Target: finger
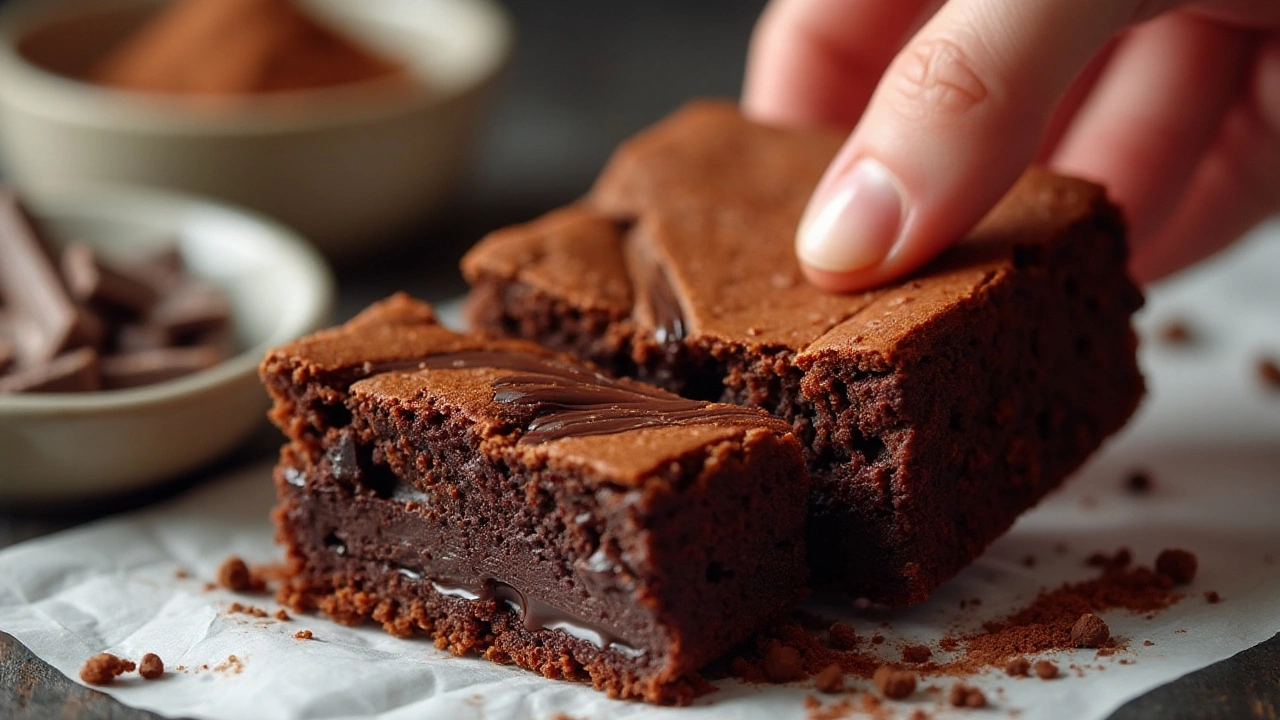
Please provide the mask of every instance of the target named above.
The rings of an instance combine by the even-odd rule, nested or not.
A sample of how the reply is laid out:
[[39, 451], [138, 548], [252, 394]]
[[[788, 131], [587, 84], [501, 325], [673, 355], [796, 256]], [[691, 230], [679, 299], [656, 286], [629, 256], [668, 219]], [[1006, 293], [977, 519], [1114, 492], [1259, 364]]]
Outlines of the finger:
[[1059, 171], [1097, 181], [1107, 187], [1112, 198], [1124, 211], [1136, 247], [1166, 220], [1202, 158], [1215, 139], [1229, 106], [1242, 91], [1255, 47], [1249, 32], [1181, 13], [1170, 13], [1134, 29], [1121, 47], [1049, 163]]
[[757, 24], [750, 43], [743, 93], [744, 111], [762, 121], [786, 125], [829, 126], [849, 130], [858, 119], [880, 76], [907, 36], [921, 12], [938, 0], [771, 0]]
[[1070, 84], [1055, 106], [1040, 141], [1034, 162], [1041, 164], [1047, 164], [1069, 129], [1077, 114], [1087, 101], [1098, 81], [1114, 56], [1116, 48], [1123, 40], [1123, 33], [1106, 44], [1101, 52], [1094, 56]]
[[881, 284], [918, 268], [964, 234], [1005, 193], [1032, 158], [1053, 106], [1070, 82], [1111, 37], [1149, 3], [1138, 0], [1083, 2], [1076, 0], [950, 0], [894, 59], [854, 132], [819, 185], [797, 235], [797, 252], [803, 266], [816, 271], [810, 279], [828, 290], [854, 290]]
[[1228, 115], [1212, 148], [1198, 167], [1187, 190], [1173, 215], [1148, 242], [1135, 250], [1130, 268], [1139, 282], [1151, 282], [1173, 273], [1223, 248], [1280, 208], [1280, 36], [1273, 36], [1256, 53], [1248, 94]]

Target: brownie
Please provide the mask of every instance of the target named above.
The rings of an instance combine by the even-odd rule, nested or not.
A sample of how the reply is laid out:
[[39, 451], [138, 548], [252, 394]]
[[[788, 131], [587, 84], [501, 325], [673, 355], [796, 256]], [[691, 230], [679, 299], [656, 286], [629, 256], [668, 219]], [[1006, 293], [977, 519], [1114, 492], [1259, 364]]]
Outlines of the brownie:
[[531, 222], [495, 232], [463, 258], [463, 271], [473, 288], [468, 311], [473, 325], [496, 334], [527, 338], [592, 362], [614, 375], [636, 377], [689, 397], [761, 407], [789, 423], [803, 444], [812, 482], [808, 542], [814, 579], [889, 604], [917, 603], [976, 557], [1020, 515], [1057, 486], [1131, 416], [1144, 392], [1129, 318], [1143, 300], [1126, 273], [1126, 238], [1120, 214], [1097, 185], [1032, 168], [966, 238], [926, 268], [900, 283], [856, 294], [825, 294], [805, 281], [792, 251], [795, 231], [809, 196], [842, 140], [837, 134], [770, 127], [747, 121], [731, 104], [699, 101], [621, 146], [584, 200]]
[[526, 667], [553, 678], [588, 680], [613, 696], [680, 705], [700, 690], [697, 670], [787, 611], [804, 594], [807, 477], [799, 444], [786, 424], [758, 410], [686, 399], [636, 381], [611, 379], [588, 366], [525, 342], [454, 333], [435, 323], [429, 307], [396, 295], [341, 326], [269, 352], [260, 372], [275, 402], [272, 417], [289, 437], [276, 473], [278, 538], [287, 548], [289, 577], [279, 599], [299, 611], [316, 607], [343, 623], [375, 619], [393, 634], [429, 633], [440, 647]]

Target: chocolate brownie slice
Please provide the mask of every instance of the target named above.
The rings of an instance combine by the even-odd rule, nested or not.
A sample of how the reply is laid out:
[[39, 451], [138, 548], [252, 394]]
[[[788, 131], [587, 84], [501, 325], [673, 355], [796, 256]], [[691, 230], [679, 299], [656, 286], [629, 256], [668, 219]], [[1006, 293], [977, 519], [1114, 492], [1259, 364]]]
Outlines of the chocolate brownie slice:
[[1122, 219], [1099, 187], [1032, 169], [961, 244], [906, 282], [854, 295], [825, 294], [804, 281], [792, 251], [795, 230], [808, 197], [842, 139], [834, 134], [773, 128], [748, 122], [728, 103], [695, 103], [622, 146], [582, 202], [524, 225], [496, 232], [468, 253], [462, 268], [473, 289], [470, 308], [473, 325], [500, 334], [528, 338], [593, 362], [619, 376], [634, 376], [690, 397], [761, 407], [790, 423], [804, 446], [812, 480], [809, 543], [814, 578], [893, 605], [918, 602], [971, 561], [1022, 513], [1059, 484], [1131, 416], [1143, 392], [1129, 320], [1142, 298], [1125, 273], [1126, 249]]
[[588, 367], [525, 342], [459, 335], [435, 324], [427, 307], [399, 295], [374, 306], [343, 327], [322, 332], [269, 353], [261, 373], [276, 403], [272, 416], [291, 438], [277, 470], [279, 539], [288, 547], [290, 577], [281, 599], [299, 611], [313, 606], [346, 623], [372, 618], [397, 635], [423, 630], [454, 653], [473, 651], [497, 662], [511, 662], [552, 677], [589, 680], [612, 695], [683, 704], [698, 690], [697, 670], [788, 609], [802, 595], [805, 576], [803, 537], [807, 484], [801, 450], [785, 424], [757, 410], [690, 400], [629, 380], [613, 380]]

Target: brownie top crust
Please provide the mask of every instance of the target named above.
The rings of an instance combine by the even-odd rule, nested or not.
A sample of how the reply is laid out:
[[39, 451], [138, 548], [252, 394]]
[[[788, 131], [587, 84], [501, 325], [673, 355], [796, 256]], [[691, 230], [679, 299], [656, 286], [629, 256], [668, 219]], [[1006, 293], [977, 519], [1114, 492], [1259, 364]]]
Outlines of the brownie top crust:
[[608, 378], [589, 366], [528, 342], [454, 333], [438, 324], [429, 306], [399, 294], [374, 305], [343, 326], [318, 333], [272, 351], [264, 363], [264, 373], [286, 372], [296, 386], [319, 381], [347, 394], [347, 406], [356, 412], [385, 407], [412, 414], [460, 416], [475, 425], [486, 450], [519, 462], [585, 470], [599, 476], [603, 484], [638, 485], [662, 474], [663, 467], [703, 453], [716, 442], [749, 440], [753, 434], [786, 435], [789, 427], [763, 412], [738, 406], [690, 400], [635, 381]]
[[914, 277], [896, 285], [855, 294], [825, 294], [803, 279], [793, 248], [795, 232], [806, 202], [843, 139], [832, 133], [777, 128], [750, 122], [730, 103], [703, 101], [691, 104], [620, 147], [587, 197], [579, 204], [534, 221], [493, 233], [465, 257], [462, 270], [474, 287], [487, 277], [516, 280], [577, 307], [604, 311], [616, 319], [628, 319], [660, 340], [693, 339], [790, 350], [802, 365], [808, 356], [836, 349], [874, 356], [895, 365], [913, 348], [913, 336], [943, 310], [972, 298], [1076, 225], [1113, 212], [1100, 186], [1031, 168], [996, 207], [960, 243]]

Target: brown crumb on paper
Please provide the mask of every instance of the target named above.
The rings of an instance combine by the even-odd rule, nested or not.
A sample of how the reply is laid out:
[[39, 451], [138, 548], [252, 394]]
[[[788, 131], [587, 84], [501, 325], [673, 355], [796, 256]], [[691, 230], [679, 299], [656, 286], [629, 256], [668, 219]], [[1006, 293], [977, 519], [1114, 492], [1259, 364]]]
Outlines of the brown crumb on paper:
[[117, 676], [135, 670], [136, 666], [132, 661], [124, 660], [110, 653], [103, 652], [89, 658], [81, 669], [79, 674], [81, 679], [87, 684], [100, 686], [110, 684]]
[[246, 563], [237, 556], [229, 556], [218, 569], [217, 578], [218, 584], [227, 589], [236, 592], [244, 592], [250, 590], [252, 585], [252, 576]]
[[1156, 562], [1156, 570], [1161, 575], [1167, 577], [1177, 584], [1183, 585], [1192, 582], [1196, 573], [1198, 564], [1196, 556], [1191, 552], [1181, 549], [1165, 549], [1158, 555]]
[[274, 614], [274, 619], [281, 621], [287, 621], [291, 620], [291, 617], [285, 609], [278, 609]]
[[1010, 676], [1015, 677], [1025, 677], [1029, 675], [1031, 665], [1030, 661], [1023, 657], [1018, 657], [1009, 661], [1005, 668], [1006, 673]]
[[860, 639], [852, 626], [841, 622], [836, 622], [829, 627], [828, 632], [828, 644], [831, 648], [839, 650], [851, 650], [855, 648], [859, 645]]
[[767, 652], [761, 664], [761, 668], [768, 680], [774, 683], [785, 683], [801, 678], [804, 673], [803, 663], [800, 653], [797, 649], [780, 644], [775, 644]]
[[1273, 391], [1280, 390], [1280, 366], [1274, 359], [1268, 358], [1260, 358], [1256, 364], [1256, 372], [1260, 381], [1269, 389]]
[[1204, 596], [1207, 603], [1212, 604], [1219, 604], [1223, 599], [1217, 591], [1209, 590], [1204, 593]]
[[917, 678], [914, 672], [903, 670], [887, 665], [883, 665], [875, 671], [872, 680], [876, 687], [884, 697], [891, 699], [903, 699], [914, 693], [916, 688]]
[[1172, 346], [1182, 346], [1194, 343], [1195, 339], [1195, 335], [1188, 323], [1180, 319], [1171, 319], [1161, 327], [1159, 337], [1164, 344]]
[[163, 676], [165, 668], [162, 659], [154, 653], [147, 653], [140, 660], [138, 669], [140, 676], [147, 680], [154, 680]]
[[243, 672], [244, 667], [243, 662], [234, 654], [228, 656], [227, 660], [219, 664], [212, 669], [216, 672], [231, 674], [239, 674]]
[[1134, 470], [1125, 478], [1125, 488], [1130, 494], [1137, 495], [1146, 495], [1150, 493], [1154, 487], [1154, 483], [1149, 473], [1142, 470]]
[[304, 629], [299, 631], [295, 633], [294, 638], [300, 640], [309, 640], [313, 638], [313, 635], [312, 631], [308, 629]]
[[985, 695], [977, 688], [962, 683], [958, 683], [951, 688], [949, 695], [949, 701], [951, 705], [955, 707], [980, 708], [986, 707], [987, 701]]
[[1110, 631], [1108, 625], [1099, 617], [1091, 613], [1084, 613], [1071, 628], [1071, 643], [1078, 648], [1101, 648], [1110, 640]]
[[932, 657], [932, 652], [928, 646], [919, 644], [914, 644], [903, 647], [902, 654], [902, 660], [906, 663], [918, 664], [926, 662]]
[[815, 687], [821, 692], [829, 694], [840, 693], [844, 687], [844, 674], [839, 664], [832, 663], [817, 674], [814, 678]]
[[1056, 664], [1044, 660], [1036, 662], [1033, 667], [1035, 673], [1037, 677], [1047, 680], [1057, 678], [1059, 674], [1059, 670]]

